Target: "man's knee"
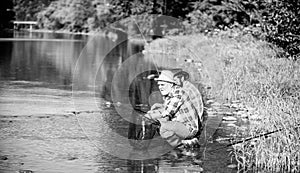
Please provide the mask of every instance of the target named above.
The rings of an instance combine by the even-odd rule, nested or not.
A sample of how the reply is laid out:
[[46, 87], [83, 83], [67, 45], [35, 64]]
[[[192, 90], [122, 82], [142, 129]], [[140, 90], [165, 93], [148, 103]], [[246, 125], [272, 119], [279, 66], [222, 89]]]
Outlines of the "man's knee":
[[161, 137], [167, 141], [172, 147], [174, 147], [178, 146], [181, 142], [182, 139], [176, 135], [174, 131], [162, 130], [164, 131], [160, 131], [160, 133]]
[[171, 136], [175, 135], [174, 131], [171, 131], [167, 129], [162, 126], [161, 126], [160, 130], [160, 134], [162, 138], [166, 139], [171, 137]]

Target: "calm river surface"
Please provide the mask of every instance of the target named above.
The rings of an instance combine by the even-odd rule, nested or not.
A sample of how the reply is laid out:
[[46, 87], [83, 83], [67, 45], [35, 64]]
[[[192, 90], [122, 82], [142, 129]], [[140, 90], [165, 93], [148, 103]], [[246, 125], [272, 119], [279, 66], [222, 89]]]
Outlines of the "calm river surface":
[[[139, 72], [138, 67], [142, 66], [149, 71], [154, 69], [153, 64], [138, 54], [143, 50], [143, 46], [128, 43], [125, 38], [111, 39], [101, 36], [83, 36], [67, 34], [15, 32], [8, 34], [6, 38], [0, 38], [0, 155], [0, 172], [13, 172], [25, 170], [30, 170], [34, 172], [56, 173], [65, 172], [100, 172], [137, 172], [141, 173], [148, 172], [201, 172], [202, 168], [207, 172], [237, 172], [227, 167], [231, 163], [229, 153], [226, 149], [215, 152], [208, 151], [225, 145], [211, 141], [206, 147], [185, 153], [175, 151], [159, 147], [166, 145], [159, 139], [151, 143], [152, 148], [146, 151], [135, 151], [128, 143], [127, 135], [128, 129], [127, 115], [131, 116], [132, 110], [125, 104], [143, 106], [152, 101], [147, 97], [158, 98], [158, 94], [151, 94], [150, 88], [155, 88], [154, 84], [149, 81], [142, 82], [148, 74], [135, 75]], [[121, 70], [129, 56], [137, 54], [138, 58], [126, 65], [126, 69]], [[217, 137], [225, 137], [232, 133], [225, 129], [214, 135]], [[135, 88], [142, 88], [141, 92]], [[112, 101], [117, 104], [113, 106]], [[118, 70], [119, 74], [115, 75]]]

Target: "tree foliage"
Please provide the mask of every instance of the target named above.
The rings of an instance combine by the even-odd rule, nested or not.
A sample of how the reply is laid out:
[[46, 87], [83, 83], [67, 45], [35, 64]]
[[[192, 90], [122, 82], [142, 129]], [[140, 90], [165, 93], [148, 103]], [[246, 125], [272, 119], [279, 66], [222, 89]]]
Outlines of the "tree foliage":
[[75, 31], [80, 31], [84, 30], [88, 28], [87, 23], [88, 18], [89, 18], [94, 11], [94, 9], [91, 9], [91, 1], [87, 0], [59, 0], [61, 1], [56, 1], [51, 3], [49, 7], [45, 10], [38, 14], [38, 19], [40, 23], [43, 28], [52, 29], [68, 29], [66, 30], [77, 32]]
[[[155, 27], [155, 19], [148, 17], [151, 14], [170, 16], [181, 19], [184, 27], [175, 32], [164, 32], [175, 34], [187, 34], [203, 32], [208, 32], [216, 30], [225, 30], [238, 27], [241, 28], [241, 33], [249, 33], [254, 34], [260, 38], [264, 38], [270, 42], [282, 47], [287, 53], [289, 57], [295, 59], [299, 58], [300, 44], [299, 40], [300, 0], [184, 0], [111, 0], [109, 1], [99, 0], [15, 0], [16, 20], [38, 20], [41, 28], [52, 29], [62, 29], [75, 32], [80, 31], [88, 32], [101, 30], [112, 23], [134, 16], [138, 24], [145, 27], [143, 31], [148, 32], [153, 27]], [[161, 24], [156, 26], [166, 25], [169, 30], [172, 22], [167, 23], [163, 19]], [[127, 26], [127, 30], [131, 24], [127, 19], [122, 24]]]
[[15, 16], [16, 20], [27, 21], [36, 21], [37, 17], [37, 13], [41, 11], [49, 5], [53, 0], [14, 0], [14, 6]]
[[263, 14], [263, 28], [266, 33], [266, 37], [268, 41], [277, 45], [285, 50], [288, 54], [291, 59], [300, 59], [300, 0], [279, 0], [277, 1], [273, 1], [267, 5], [265, 10]]
[[11, 22], [14, 18], [14, 12], [12, 11], [13, 7], [13, 2], [9, 0], [5, 0], [1, 2], [3, 3], [2, 4], [0, 8], [0, 33], [1, 35], [1, 31], [7, 28], [12, 28], [12, 26]]
[[[186, 27], [185, 30], [186, 33], [194, 33], [211, 31], [217, 29], [223, 30], [228, 28], [232, 28], [237, 26], [243, 28], [241, 32], [246, 31], [259, 36], [261, 38], [266, 38], [266, 40], [284, 49], [287, 53], [288, 57], [292, 57], [292, 59], [299, 59], [300, 53], [300, 1], [298, 0], [221, 0], [214, 1], [210, 0], [202, 0], [194, 3], [193, 9], [187, 16], [187, 20], [184, 21]], [[256, 34], [259, 29], [260, 33]]]

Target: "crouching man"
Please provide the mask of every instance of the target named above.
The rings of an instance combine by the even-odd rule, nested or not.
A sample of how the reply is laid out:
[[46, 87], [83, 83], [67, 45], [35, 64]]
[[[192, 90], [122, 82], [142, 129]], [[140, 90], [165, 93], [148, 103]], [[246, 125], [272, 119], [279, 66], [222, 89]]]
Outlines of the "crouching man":
[[165, 70], [161, 72], [158, 78], [155, 78], [158, 84], [158, 87], [161, 93], [164, 98], [164, 102], [162, 107], [156, 110], [150, 110], [145, 116], [151, 119], [157, 120], [161, 123], [160, 129], [160, 133], [161, 137], [165, 139], [171, 146], [176, 147], [182, 144], [182, 140], [194, 138], [197, 133], [199, 129], [198, 124], [198, 120], [199, 116], [197, 111], [188, 94], [179, 86], [175, 83], [173, 76], [174, 75], [171, 71]]

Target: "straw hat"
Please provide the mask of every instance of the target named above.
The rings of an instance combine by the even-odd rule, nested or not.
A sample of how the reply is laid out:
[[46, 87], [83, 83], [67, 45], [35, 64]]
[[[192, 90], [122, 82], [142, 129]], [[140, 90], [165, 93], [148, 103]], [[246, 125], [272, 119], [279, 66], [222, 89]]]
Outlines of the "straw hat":
[[170, 71], [168, 70], [164, 70], [160, 73], [159, 77], [154, 79], [156, 81], [163, 81], [171, 83], [176, 83], [174, 79], [173, 78], [174, 74]]

